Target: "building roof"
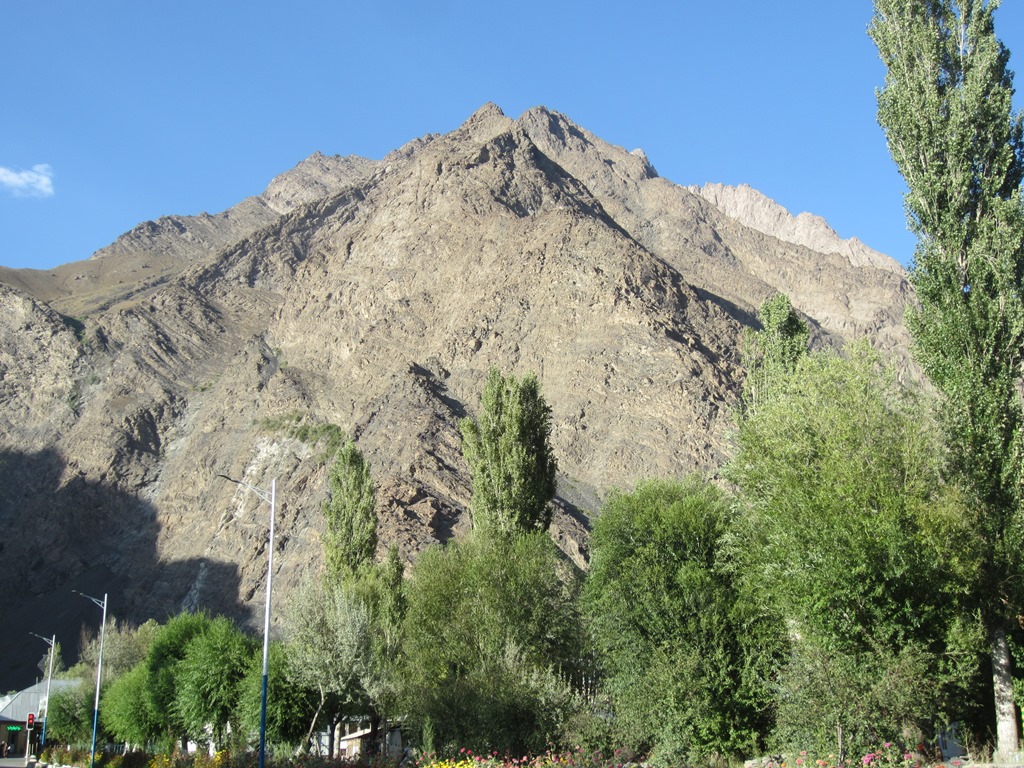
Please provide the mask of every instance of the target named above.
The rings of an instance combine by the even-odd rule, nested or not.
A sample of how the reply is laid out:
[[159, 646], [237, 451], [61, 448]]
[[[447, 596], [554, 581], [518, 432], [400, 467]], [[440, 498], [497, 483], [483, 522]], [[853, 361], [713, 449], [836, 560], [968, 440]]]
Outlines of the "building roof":
[[[47, 683], [43, 681], [13, 694], [0, 698], [0, 722], [25, 722], [29, 713], [39, 714], [45, 708], [47, 701]], [[53, 679], [50, 685], [50, 695], [58, 691], [76, 687], [82, 683], [78, 680], [63, 680]]]

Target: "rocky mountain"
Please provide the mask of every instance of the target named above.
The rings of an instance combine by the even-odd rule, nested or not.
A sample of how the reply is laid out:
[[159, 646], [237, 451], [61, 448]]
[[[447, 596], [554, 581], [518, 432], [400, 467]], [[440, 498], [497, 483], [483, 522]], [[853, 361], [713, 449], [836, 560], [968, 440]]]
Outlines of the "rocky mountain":
[[[327, 493], [326, 435], [340, 430], [356, 439], [371, 465], [378, 488], [381, 547], [395, 542], [406, 559], [469, 528], [469, 481], [460, 449], [458, 419], [475, 412], [488, 368], [537, 373], [551, 408], [560, 475], [553, 537], [582, 568], [587, 560], [587, 519], [612, 487], [628, 488], [639, 479], [715, 470], [724, 459], [741, 374], [738, 340], [764, 298], [782, 290], [808, 318], [821, 344], [868, 335], [882, 350], [904, 357], [908, 341], [900, 321], [911, 292], [898, 264], [857, 244], [842, 244], [820, 220], [792, 216], [751, 189], [685, 188], [659, 177], [643, 153], [609, 145], [558, 113], [537, 107], [512, 120], [488, 103], [451, 134], [418, 138], [379, 161], [314, 155], [272, 181], [267, 190], [216, 216], [172, 217], [142, 224], [90, 258], [46, 271], [0, 269], [0, 567], [9, 590], [0, 619], [75, 646], [81, 623], [99, 624], [98, 610], [69, 590], [111, 595], [111, 613], [131, 622], [201, 607], [258, 623], [265, 575], [267, 505], [220, 474], [266, 488], [276, 479], [275, 605], [282, 605], [302, 579], [322, 568], [320, 506]], [[8, 632], [0, 647], [7, 689], [31, 681], [38, 652]]]

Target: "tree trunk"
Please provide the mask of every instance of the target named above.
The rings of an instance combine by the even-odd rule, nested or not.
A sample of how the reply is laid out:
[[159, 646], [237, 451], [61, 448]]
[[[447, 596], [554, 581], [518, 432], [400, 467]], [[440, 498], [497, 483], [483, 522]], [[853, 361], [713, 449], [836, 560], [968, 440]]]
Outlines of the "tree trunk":
[[996, 720], [996, 751], [994, 762], [1016, 762], [1016, 754], [1018, 750], [1018, 730], [1016, 710], [1013, 694], [1013, 683], [1009, 648], [1006, 633], [1003, 628], [997, 628], [992, 635], [991, 657], [993, 672], [993, 685]]
[[326, 700], [325, 693], [321, 685], [319, 689], [320, 695], [320, 701], [312, 718], [306, 735], [305, 742], [307, 753], [310, 752], [310, 748], [317, 721], [319, 718]]
[[380, 715], [375, 709], [371, 708], [370, 727], [370, 731], [368, 738], [369, 752], [371, 756], [379, 755], [384, 753], [380, 743], [380, 727], [382, 719]]

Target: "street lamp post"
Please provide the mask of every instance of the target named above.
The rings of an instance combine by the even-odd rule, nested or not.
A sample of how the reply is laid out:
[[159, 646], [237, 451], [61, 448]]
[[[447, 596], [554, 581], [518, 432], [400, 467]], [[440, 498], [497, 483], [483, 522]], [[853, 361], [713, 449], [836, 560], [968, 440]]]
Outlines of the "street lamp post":
[[97, 673], [95, 697], [90, 768], [95, 768], [95, 751], [96, 747], [101, 677], [102, 670], [103, 650], [107, 609], [107, 594], [105, 593], [102, 601], [73, 589], [73, 591], [91, 601], [98, 606], [102, 608], [102, 616], [100, 646]]
[[50, 648], [46, 692], [46, 709], [43, 718], [43, 723], [40, 742], [40, 746], [45, 747], [46, 729], [48, 718], [50, 687], [54, 660], [55, 644], [55, 634], [52, 638], [48, 638], [29, 631], [29, 634], [38, 638], [49, 644]]
[[262, 684], [260, 726], [259, 768], [265, 768], [267, 706], [269, 659], [268, 655], [271, 605], [274, 541], [275, 506], [276, 502], [276, 478], [272, 480], [270, 492], [242, 481], [220, 474], [218, 476], [253, 492], [260, 498], [270, 504], [268, 558], [263, 637], [262, 666]]

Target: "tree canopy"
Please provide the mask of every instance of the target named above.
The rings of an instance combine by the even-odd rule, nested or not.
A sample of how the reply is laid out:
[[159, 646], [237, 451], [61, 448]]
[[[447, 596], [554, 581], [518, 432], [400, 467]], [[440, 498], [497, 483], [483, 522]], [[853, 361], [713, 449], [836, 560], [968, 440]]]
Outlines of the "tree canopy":
[[732, 523], [730, 504], [721, 491], [697, 477], [682, 482], [646, 481], [630, 493], [612, 493], [593, 526], [591, 566], [584, 594], [584, 604], [615, 715], [615, 743], [642, 755], [649, 751], [655, 764], [687, 764], [713, 757], [756, 754], [769, 727], [774, 657], [781, 647], [772, 618], [745, 604], [721, 558], [721, 544]]
[[338, 583], [367, 563], [372, 563], [377, 547], [375, 491], [367, 462], [352, 440], [348, 440], [340, 449], [329, 472], [329, 496], [322, 509], [325, 519], [324, 554], [327, 565], [327, 578], [333, 585]]
[[577, 671], [581, 648], [574, 578], [560, 561], [554, 544], [545, 533], [537, 532], [507, 538], [487, 535], [475, 530], [466, 538], [426, 550], [417, 563], [408, 586], [408, 610], [404, 624], [402, 709], [421, 730], [425, 748], [448, 754], [461, 747], [521, 755], [544, 750], [568, 716], [573, 702], [571, 683]]
[[982, 513], [977, 526], [986, 544], [985, 567], [976, 584], [977, 608], [983, 613], [991, 642], [999, 753], [1006, 755], [1017, 751], [1018, 727], [1012, 699], [1007, 632], [1015, 631], [1024, 603], [1021, 574], [1023, 413], [1019, 386], [1024, 349], [1024, 203], [1020, 187], [1024, 174], [1024, 115], [1013, 112], [1013, 90], [1008, 51], [995, 35], [994, 15], [999, 0], [875, 0], [875, 14], [870, 30], [887, 70], [885, 86], [878, 94], [878, 115], [893, 158], [907, 183], [906, 206], [910, 228], [919, 236], [911, 274], [919, 305], [907, 315], [916, 357], [943, 397], [942, 423], [949, 448], [949, 470]]
[[461, 422], [464, 454], [471, 469], [473, 494], [472, 503], [474, 525], [507, 533], [546, 530], [550, 524], [552, 513], [549, 503], [556, 490], [557, 463], [550, 446], [550, 411], [541, 393], [537, 377], [531, 373], [518, 380], [513, 376], [505, 377], [495, 368], [491, 368], [482, 396], [481, 411], [478, 420], [468, 417]]
[[[777, 377], [769, 394], [740, 419], [736, 453], [726, 472], [739, 489], [742, 512], [735, 540], [734, 563], [754, 600], [775, 607], [790, 638], [790, 661], [781, 673], [779, 732], [804, 748], [866, 746], [881, 734], [928, 727], [970, 682], [977, 670], [976, 630], [964, 605], [966, 592], [979, 567], [979, 543], [971, 515], [955, 490], [942, 483], [943, 446], [925, 401], [901, 385], [875, 353], [863, 346], [850, 349], [847, 357], [828, 350], [803, 357], [790, 372]], [[873, 671], [892, 670], [882, 687]]]

